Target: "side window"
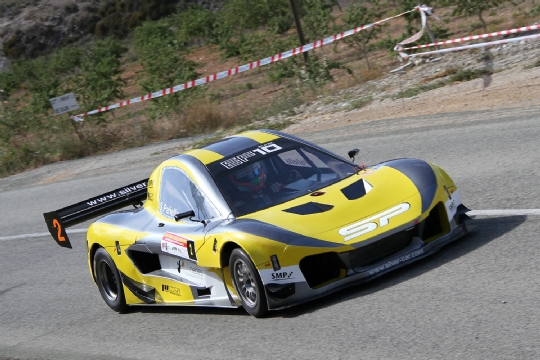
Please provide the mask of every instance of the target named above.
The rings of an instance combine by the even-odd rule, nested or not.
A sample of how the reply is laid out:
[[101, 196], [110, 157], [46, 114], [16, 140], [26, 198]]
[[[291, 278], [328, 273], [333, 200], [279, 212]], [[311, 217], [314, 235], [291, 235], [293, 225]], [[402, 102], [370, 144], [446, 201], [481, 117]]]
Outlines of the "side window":
[[213, 218], [218, 215], [217, 211], [210, 201], [204, 195], [185, 173], [181, 169], [174, 167], [165, 167], [162, 172], [159, 205], [159, 210], [162, 215], [172, 219], [176, 214], [192, 210], [194, 210], [196, 219], [205, 220]]

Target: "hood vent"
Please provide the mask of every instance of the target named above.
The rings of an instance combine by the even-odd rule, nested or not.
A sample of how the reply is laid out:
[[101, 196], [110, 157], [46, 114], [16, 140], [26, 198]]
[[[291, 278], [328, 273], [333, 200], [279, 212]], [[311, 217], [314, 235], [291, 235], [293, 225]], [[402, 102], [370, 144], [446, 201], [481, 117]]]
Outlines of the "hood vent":
[[341, 190], [343, 194], [347, 197], [348, 200], [355, 200], [362, 197], [372, 190], [373, 187], [366, 181], [363, 179], [360, 180], [346, 187]]
[[305, 204], [294, 207], [284, 210], [283, 211], [295, 214], [302, 215], [308, 215], [312, 214], [325, 212], [330, 210], [335, 206], [331, 205], [323, 204], [314, 202], [310, 202]]

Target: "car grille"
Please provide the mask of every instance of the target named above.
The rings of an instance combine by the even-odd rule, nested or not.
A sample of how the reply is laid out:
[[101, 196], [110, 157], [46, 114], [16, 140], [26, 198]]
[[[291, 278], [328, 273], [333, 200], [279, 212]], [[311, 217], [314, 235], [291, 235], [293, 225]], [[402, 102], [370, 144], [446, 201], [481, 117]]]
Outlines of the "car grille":
[[393, 254], [407, 247], [412, 242], [413, 229], [406, 231], [402, 231], [371, 243], [349, 252], [350, 263], [352, 268], [362, 267], [368, 265]]
[[373, 264], [406, 248], [411, 244], [413, 235], [420, 238], [425, 244], [449, 232], [450, 227], [446, 219], [446, 212], [444, 204], [440, 202], [431, 210], [427, 218], [412, 228], [398, 232], [380, 239], [351, 251], [339, 254], [331, 252], [308, 256], [304, 258], [300, 262], [300, 268], [308, 284], [312, 288], [316, 288], [337, 280], [345, 276], [348, 269], [342, 260], [348, 255], [349, 259], [350, 268], [355, 269], [364, 267]]
[[301, 260], [299, 266], [308, 284], [311, 288], [315, 288], [325, 283], [339, 278], [342, 273], [342, 270], [346, 270], [345, 266], [336, 252], [329, 252], [320, 254], [308, 256]]

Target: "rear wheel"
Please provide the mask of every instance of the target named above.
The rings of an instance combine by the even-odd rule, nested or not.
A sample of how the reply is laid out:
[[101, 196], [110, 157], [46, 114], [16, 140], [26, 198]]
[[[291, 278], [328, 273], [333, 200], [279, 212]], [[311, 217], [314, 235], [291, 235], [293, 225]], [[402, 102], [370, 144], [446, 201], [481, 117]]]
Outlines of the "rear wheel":
[[127, 309], [123, 287], [120, 275], [112, 259], [105, 249], [99, 247], [94, 256], [94, 261], [93, 263], [96, 282], [100, 292], [104, 300], [109, 307], [115, 311], [122, 312]]
[[233, 280], [235, 288], [241, 300], [243, 307], [247, 312], [256, 317], [262, 317], [267, 314], [268, 310], [266, 295], [259, 274], [248, 255], [241, 249], [237, 248], [232, 251], [229, 264], [230, 264], [231, 277]]

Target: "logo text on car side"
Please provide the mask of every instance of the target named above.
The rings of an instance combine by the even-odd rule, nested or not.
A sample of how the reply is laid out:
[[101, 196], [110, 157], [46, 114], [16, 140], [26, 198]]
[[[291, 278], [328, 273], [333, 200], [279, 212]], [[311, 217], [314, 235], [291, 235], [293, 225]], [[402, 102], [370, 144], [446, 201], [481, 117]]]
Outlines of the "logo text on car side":
[[402, 203], [398, 205], [391, 208], [390, 209], [375, 215], [369, 218], [352, 224], [340, 229], [339, 232], [340, 235], [344, 236], [344, 241], [347, 241], [370, 232], [373, 231], [379, 227], [383, 227], [389, 224], [389, 220], [394, 217], [407, 211], [410, 209], [410, 204], [406, 203]]

